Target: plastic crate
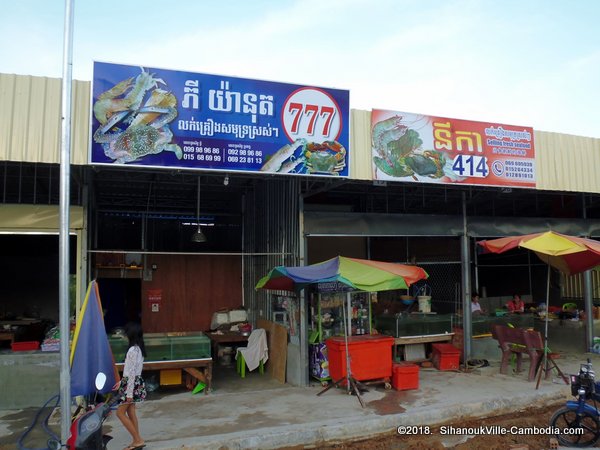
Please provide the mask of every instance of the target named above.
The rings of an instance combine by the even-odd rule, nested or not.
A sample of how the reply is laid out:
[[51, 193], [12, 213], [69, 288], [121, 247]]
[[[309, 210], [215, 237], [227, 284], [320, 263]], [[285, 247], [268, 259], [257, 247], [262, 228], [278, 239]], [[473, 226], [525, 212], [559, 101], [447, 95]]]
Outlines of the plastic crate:
[[419, 367], [418, 365], [406, 362], [393, 363], [392, 386], [397, 390], [402, 390], [419, 389]]
[[160, 371], [160, 385], [178, 385], [182, 384], [182, 369], [164, 369]]
[[31, 351], [38, 350], [40, 346], [40, 342], [36, 341], [24, 341], [22, 342], [15, 342], [11, 343], [11, 347], [13, 352], [22, 351]]
[[439, 370], [459, 370], [459, 365], [460, 351], [451, 344], [445, 344], [437, 343], [432, 345], [432, 361], [435, 367]]
[[[394, 340], [392, 337], [379, 335], [348, 336], [348, 345], [350, 360], [351, 373], [356, 380], [361, 381], [388, 378], [392, 377], [392, 347]], [[334, 337], [326, 340], [329, 362], [329, 369], [331, 378], [336, 381], [346, 376], [347, 367], [346, 360], [345, 341], [344, 337]]]

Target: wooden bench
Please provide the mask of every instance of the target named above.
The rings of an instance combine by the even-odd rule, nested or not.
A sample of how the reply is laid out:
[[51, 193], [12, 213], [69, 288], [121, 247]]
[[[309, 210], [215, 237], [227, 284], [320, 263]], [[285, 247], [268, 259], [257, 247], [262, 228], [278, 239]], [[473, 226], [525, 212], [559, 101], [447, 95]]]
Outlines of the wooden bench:
[[530, 363], [528, 378], [529, 382], [535, 380], [536, 371], [538, 370], [540, 359], [543, 355], [543, 351], [544, 347], [540, 333], [536, 331], [519, 328], [512, 328], [505, 325], [493, 324], [491, 328], [493, 338], [499, 342], [499, 346], [502, 352], [502, 357], [500, 373], [504, 374], [508, 374], [508, 368], [512, 355], [516, 355], [517, 367], [517, 371], [521, 371], [522, 361], [523, 354], [529, 355]]

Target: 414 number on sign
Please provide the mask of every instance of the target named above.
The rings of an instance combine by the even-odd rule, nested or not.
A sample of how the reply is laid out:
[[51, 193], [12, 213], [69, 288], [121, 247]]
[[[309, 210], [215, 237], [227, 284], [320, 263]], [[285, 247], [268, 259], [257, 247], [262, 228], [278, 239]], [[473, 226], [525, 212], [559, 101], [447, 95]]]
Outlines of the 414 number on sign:
[[487, 163], [487, 158], [482, 156], [468, 155], [457, 155], [453, 161], [452, 168], [453, 172], [462, 177], [469, 177], [484, 178], [488, 176], [489, 170]]

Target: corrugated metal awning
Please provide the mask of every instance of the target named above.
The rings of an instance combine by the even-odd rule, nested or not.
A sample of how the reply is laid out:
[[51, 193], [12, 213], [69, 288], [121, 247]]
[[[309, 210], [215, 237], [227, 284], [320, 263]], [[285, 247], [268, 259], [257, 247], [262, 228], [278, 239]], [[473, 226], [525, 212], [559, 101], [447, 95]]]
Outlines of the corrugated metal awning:
[[[462, 216], [402, 214], [336, 213], [304, 212], [304, 231], [306, 236], [362, 236], [366, 237], [385, 236], [459, 236], [463, 234]], [[531, 233], [548, 230], [552, 230], [565, 234], [581, 236], [600, 236], [600, 220], [535, 218], [489, 217], [472, 217], [467, 219], [467, 226], [468, 234], [473, 237], [498, 237]]]

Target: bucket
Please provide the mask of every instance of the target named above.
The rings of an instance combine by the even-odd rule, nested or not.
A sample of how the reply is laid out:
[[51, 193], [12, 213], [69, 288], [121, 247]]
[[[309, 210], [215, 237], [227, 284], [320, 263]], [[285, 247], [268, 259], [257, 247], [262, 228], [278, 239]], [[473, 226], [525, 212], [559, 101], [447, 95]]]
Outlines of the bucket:
[[234, 352], [233, 347], [221, 347], [218, 352], [218, 356], [219, 362], [222, 365], [228, 365], [232, 364], [232, 360], [233, 352]]
[[419, 306], [419, 311], [422, 312], [427, 313], [431, 312], [431, 296], [425, 295], [421, 296], [418, 296], [417, 298]]
[[400, 299], [404, 305], [411, 305], [414, 301], [415, 300], [414, 297], [407, 295], [402, 295], [401, 294]]

